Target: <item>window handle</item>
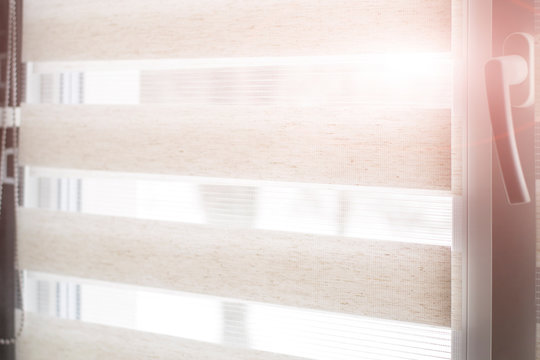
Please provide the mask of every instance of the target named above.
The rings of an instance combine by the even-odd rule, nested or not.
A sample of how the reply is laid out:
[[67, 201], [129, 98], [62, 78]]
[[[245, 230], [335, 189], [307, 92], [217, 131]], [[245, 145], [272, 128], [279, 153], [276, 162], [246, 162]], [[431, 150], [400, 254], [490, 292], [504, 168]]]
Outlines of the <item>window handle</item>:
[[532, 106], [534, 102], [534, 41], [531, 35], [523, 33], [513, 33], [506, 38], [504, 44], [504, 56], [492, 58], [485, 64], [485, 73], [486, 89], [492, 129], [508, 202], [512, 205], [522, 204], [530, 202], [530, 196], [522, 169], [515, 134], [512, 108], [523, 108]]

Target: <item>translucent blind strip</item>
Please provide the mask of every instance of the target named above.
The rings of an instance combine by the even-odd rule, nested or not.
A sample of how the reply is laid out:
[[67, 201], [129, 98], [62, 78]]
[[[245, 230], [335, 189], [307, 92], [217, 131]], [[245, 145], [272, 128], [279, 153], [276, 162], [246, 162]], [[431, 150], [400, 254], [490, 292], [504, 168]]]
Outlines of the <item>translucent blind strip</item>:
[[[269, 104], [282, 105], [367, 104], [385, 106], [406, 106], [424, 108], [450, 108], [452, 67], [450, 53], [392, 53], [388, 54], [370, 54], [359, 56], [311, 57], [299, 58], [199, 59], [186, 62], [181, 60], [131, 61], [113, 61], [99, 65], [84, 62], [62, 63], [32, 63], [28, 69], [28, 88], [38, 90], [28, 93], [27, 103], [137, 104], [155, 103], [198, 104]], [[71, 90], [71, 98], [63, 95], [67, 90]]]
[[[450, 328], [439, 327], [326, 312], [231, 299], [92, 281], [30, 272], [27, 276], [26, 294], [28, 299], [28, 311], [42, 315], [82, 321], [55, 320], [30, 314], [30, 333], [26, 337], [48, 338], [50, 333], [69, 343], [83, 335], [91, 335], [84, 331], [93, 327], [92, 323], [176, 337], [179, 345], [176, 351], [182, 354], [181, 346], [185, 340], [195, 340], [208, 351], [214, 346], [222, 346], [225, 353], [233, 348], [266, 352], [259, 354], [264, 358], [279, 354], [319, 360], [374, 359], [408, 359], [413, 360], [450, 359]], [[47, 344], [53, 355], [60, 349], [55, 349], [58, 339]], [[42, 332], [32, 326], [37, 323], [43, 325], [48, 324], [48, 331]], [[71, 332], [56, 333], [58, 326], [66, 325]], [[78, 315], [69, 309], [77, 297]], [[120, 329], [103, 328], [105, 332], [130, 333]], [[87, 342], [97, 338], [89, 336]], [[118, 344], [107, 350], [112, 352]], [[118, 354], [119, 348], [113, 353]]]
[[402, 110], [359, 107], [355, 106], [323, 107], [228, 106], [124, 105], [24, 105], [22, 111], [20, 162], [26, 165], [184, 175], [243, 178], [265, 180], [422, 188], [447, 190], [451, 187], [450, 110]]
[[442, 246], [363, 240], [353, 238], [250, 229], [229, 229], [222, 227], [30, 209], [20, 209], [18, 229], [21, 251], [20, 264], [25, 269], [213, 295], [391, 319], [447, 326], [450, 322], [450, 247]]
[[363, 239], [418, 243], [450, 246], [452, 239], [452, 195], [444, 192], [390, 188], [357, 187], [254, 181], [235, 179], [166, 177], [157, 175], [36, 168], [29, 168], [25, 180], [24, 203], [26, 207], [52, 210], [71, 211], [89, 214], [128, 217], [143, 219], [202, 224], [225, 227], [283, 231], [312, 234], [345, 236]]
[[25, 61], [75, 60], [151, 58], [185, 58], [304, 55], [397, 51], [449, 51], [451, 36], [451, 0], [397, 0], [387, 1], [324, 0], [316, 2], [305, 0], [282, 1], [268, 0], [253, 2], [238, 0], [205, 0], [196, 2], [171, 0], [161, 1], [159, 6], [151, 5], [146, 0], [124, 0], [112, 2], [105, 0], [88, 1], [80, 0], [29, 0], [24, 2], [23, 57]]

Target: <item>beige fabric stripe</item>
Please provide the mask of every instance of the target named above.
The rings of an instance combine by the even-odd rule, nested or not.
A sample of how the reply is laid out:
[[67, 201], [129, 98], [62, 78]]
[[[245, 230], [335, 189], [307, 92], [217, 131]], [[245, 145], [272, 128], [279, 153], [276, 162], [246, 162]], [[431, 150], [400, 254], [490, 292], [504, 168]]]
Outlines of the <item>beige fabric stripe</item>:
[[145, 0], [93, 0], [26, 0], [24, 4], [23, 55], [25, 61], [167, 58], [237, 57], [319, 55], [390, 51], [394, 52], [450, 51], [451, 0], [372, 0], [368, 1], [346, 0], [265, 0], [261, 1], [241, 0], [161, 0], [158, 6]]
[[371, 109], [359, 106], [334, 107], [196, 106], [189, 107], [166, 105], [125, 106], [107, 105], [26, 105], [22, 107], [21, 162], [26, 165], [101, 170], [302, 182], [450, 190], [451, 176], [450, 163], [450, 110], [391, 110]]
[[445, 326], [450, 325], [450, 247], [365, 240], [354, 238], [323, 236], [259, 230], [228, 229], [199, 225], [89, 215], [22, 208], [20, 212], [18, 231], [21, 245], [21, 264], [25, 269], [66, 275], [256, 301]]
[[301, 360], [296, 357], [259, 351], [228, 347], [174, 337], [100, 325], [91, 324], [73, 320], [50, 318], [27, 312], [25, 330], [22, 338], [17, 345], [17, 358], [27, 360], [56, 360], [60, 359], [79, 360], [111, 359], [120, 360], [147, 359], [174, 360], [228, 360], [232, 359], [257, 360]]

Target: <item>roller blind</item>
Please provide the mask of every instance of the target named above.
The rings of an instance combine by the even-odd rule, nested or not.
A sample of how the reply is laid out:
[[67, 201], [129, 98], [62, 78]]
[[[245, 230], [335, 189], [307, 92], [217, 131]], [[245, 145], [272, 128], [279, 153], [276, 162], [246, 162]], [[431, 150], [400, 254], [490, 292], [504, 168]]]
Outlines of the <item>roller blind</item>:
[[18, 350], [21, 359], [93, 359], [115, 354], [115, 358], [264, 359], [458, 359], [461, 324], [461, 124], [464, 120], [456, 94], [460, 75], [462, 4], [456, 0], [346, 1], [262, 0], [144, 1], [24, 0], [23, 58], [27, 65], [26, 101], [21, 108], [20, 159], [24, 167], [24, 204], [19, 210], [20, 265], [26, 270], [28, 326]]

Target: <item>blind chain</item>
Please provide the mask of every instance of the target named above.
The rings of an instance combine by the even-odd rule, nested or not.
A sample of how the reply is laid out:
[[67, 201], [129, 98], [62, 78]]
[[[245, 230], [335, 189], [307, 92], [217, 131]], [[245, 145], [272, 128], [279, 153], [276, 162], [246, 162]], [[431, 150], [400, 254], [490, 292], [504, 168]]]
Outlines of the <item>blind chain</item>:
[[[9, 0], [8, 35], [8, 41], [6, 63], [6, 75], [5, 84], [4, 105], [1, 112], [2, 124], [2, 131], [0, 143], [0, 154], [6, 154], [8, 122], [9, 113], [11, 113], [12, 139], [13, 145], [12, 150], [14, 174], [13, 177], [14, 207], [15, 223], [17, 223], [17, 211], [19, 203], [19, 174], [18, 151], [17, 120], [17, 91], [18, 87], [17, 80], [18, 76], [17, 71], [17, 66], [18, 62], [17, 55], [17, 0]], [[23, 280], [22, 273], [19, 268], [19, 262], [17, 238], [15, 225], [14, 264], [17, 274], [17, 300], [21, 307], [19, 327], [14, 337], [8, 338], [0, 338], [0, 345], [13, 345], [21, 335], [24, 328], [25, 316], [22, 289], [24, 285]], [[2, 195], [7, 174], [7, 156], [0, 156], [0, 216], [2, 205]], [[11, 92], [11, 107], [9, 102], [10, 97]]]

